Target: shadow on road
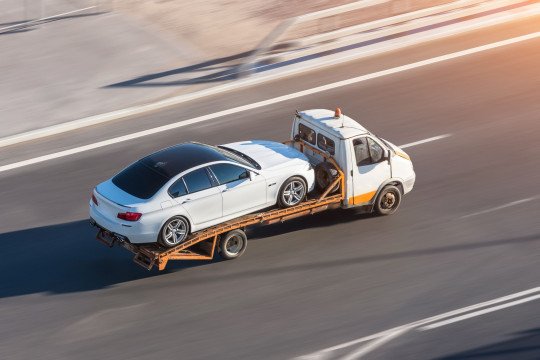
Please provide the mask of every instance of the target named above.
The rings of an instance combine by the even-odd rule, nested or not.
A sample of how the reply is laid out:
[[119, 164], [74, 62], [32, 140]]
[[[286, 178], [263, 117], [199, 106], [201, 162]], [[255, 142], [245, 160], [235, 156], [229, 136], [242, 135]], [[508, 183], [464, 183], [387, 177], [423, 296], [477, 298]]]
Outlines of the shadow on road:
[[513, 339], [492, 344], [440, 358], [438, 360], [478, 359], [488, 359], [493, 360], [498, 359], [535, 360], [540, 359], [540, 328], [537, 328], [515, 334]]
[[[69, 223], [35, 228], [0, 234], [0, 245], [2, 249], [2, 260], [0, 264], [0, 298], [38, 293], [66, 293], [95, 290], [105, 288], [126, 282], [150, 277], [165, 273], [175, 273], [187, 268], [206, 265], [213, 262], [200, 261], [171, 262], [164, 272], [153, 271], [149, 272], [132, 263], [132, 254], [118, 247], [109, 249], [95, 240], [96, 229], [90, 226], [87, 219]], [[222, 276], [216, 274], [199, 276], [183, 279], [183, 283], [210, 283], [232, 277], [238, 279], [361, 264], [395, 259], [410, 258], [508, 245], [517, 246], [521, 243], [540, 242], [540, 233], [527, 236], [411, 250], [322, 261], [310, 261], [306, 259], [295, 265], [269, 267], [246, 271], [242, 269]], [[369, 214], [358, 215], [353, 211], [338, 210], [332, 213], [323, 213], [290, 221], [285, 223], [253, 228], [249, 229], [249, 238], [255, 241], [308, 228], [326, 227], [332, 225], [372, 218]], [[220, 261], [218, 256], [215, 261]]]
[[[95, 290], [130, 281], [160, 275], [155, 271], [149, 272], [132, 263], [132, 254], [120, 248], [109, 249], [95, 240], [96, 231], [87, 220], [83, 220], [64, 224], [42, 227], [0, 234], [1, 257], [0, 266], [0, 298], [38, 293], [66, 293]], [[186, 262], [176, 268], [184, 268], [207, 264], [203, 262]]]

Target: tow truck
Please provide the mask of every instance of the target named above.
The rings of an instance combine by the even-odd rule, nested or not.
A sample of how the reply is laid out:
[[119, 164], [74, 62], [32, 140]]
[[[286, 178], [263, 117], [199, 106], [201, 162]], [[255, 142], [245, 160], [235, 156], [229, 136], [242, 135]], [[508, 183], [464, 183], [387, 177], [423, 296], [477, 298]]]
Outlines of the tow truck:
[[174, 260], [212, 260], [218, 251], [224, 259], [236, 259], [245, 252], [247, 244], [246, 228], [256, 224], [273, 224], [304, 216], [312, 215], [327, 210], [341, 208], [356, 208], [364, 212], [374, 212], [380, 215], [391, 215], [398, 209], [403, 195], [413, 190], [415, 175], [410, 157], [400, 148], [370, 132], [356, 121], [344, 115], [338, 107], [335, 111], [316, 109], [296, 112], [293, 120], [291, 139], [284, 142], [304, 153], [315, 168], [315, 174], [318, 191], [311, 194], [301, 203], [290, 208], [270, 210], [246, 215], [194, 233], [183, 242], [172, 248], [165, 248], [157, 243], [147, 244], [133, 244], [99, 227], [96, 239], [110, 247], [117, 244], [133, 253], [135, 263], [148, 270], [157, 267], [160, 271], [165, 269], [168, 262]]

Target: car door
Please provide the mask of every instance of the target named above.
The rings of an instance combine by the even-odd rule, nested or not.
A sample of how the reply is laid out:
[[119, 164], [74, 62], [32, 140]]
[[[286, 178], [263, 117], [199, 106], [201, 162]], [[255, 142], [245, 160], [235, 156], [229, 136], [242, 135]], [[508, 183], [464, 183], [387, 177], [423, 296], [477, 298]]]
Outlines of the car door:
[[354, 148], [352, 163], [357, 165], [353, 167], [353, 205], [362, 205], [370, 202], [375, 195], [380, 185], [385, 181], [391, 177], [391, 167], [385, 156], [386, 151], [382, 145], [369, 136], [365, 136], [352, 139], [353, 148]]
[[219, 188], [221, 192], [223, 201], [223, 216], [244, 213], [264, 207], [267, 202], [267, 190], [266, 181], [264, 177], [243, 167], [226, 163], [212, 165], [209, 167], [219, 184]]
[[222, 197], [221, 192], [213, 183], [206, 168], [202, 168], [192, 171], [186, 174], [171, 186], [169, 193], [174, 197], [176, 202], [185, 208], [194, 224], [200, 224], [221, 218], [223, 216], [222, 205]]

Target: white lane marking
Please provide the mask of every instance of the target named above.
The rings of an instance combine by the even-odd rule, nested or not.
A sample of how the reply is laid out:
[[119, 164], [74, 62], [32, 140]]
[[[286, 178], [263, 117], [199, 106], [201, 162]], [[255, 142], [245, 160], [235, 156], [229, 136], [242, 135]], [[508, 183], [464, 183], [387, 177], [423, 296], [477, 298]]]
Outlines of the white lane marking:
[[[540, 292], [540, 287], [536, 287], [530, 289], [508, 295], [458, 309], [410, 323], [387, 330], [371, 335], [337, 345], [323, 349], [305, 356], [316, 356], [320, 354], [328, 353], [367, 341], [376, 339], [387, 336], [390, 333], [398, 332], [404, 328], [411, 329], [421, 327], [436, 322], [473, 311], [489, 307], [495, 305], [506, 302], [512, 300], [525, 297]], [[298, 357], [294, 359], [300, 359], [304, 357]], [[515, 304], [515, 301], [510, 302]]]
[[485, 309], [460, 316], [452, 318], [425, 326], [419, 329], [422, 331], [430, 330], [467, 319], [482, 315], [496, 311], [528, 302], [540, 299], [540, 294], [536, 295], [514, 301]]
[[[83, 146], [6, 165], [0, 167], [0, 172], [22, 167], [95, 149], [135, 139], [142, 137], [175, 129], [221, 117], [278, 103], [338, 88], [372, 79], [397, 73], [477, 53], [533, 39], [540, 36], [540, 32], [536, 32], [525, 35], [448, 54], [425, 60], [369, 74], [364, 75], [341, 81], [289, 94], [258, 102], [229, 109], [158, 127], [129, 134]], [[119, 111], [129, 113], [129, 109]]]
[[434, 141], [446, 138], [451, 136], [451, 134], [444, 134], [442, 135], [441, 135], [433, 137], [418, 141], [410, 143], [409, 143], [399, 146], [401, 148], [406, 148], [411, 147], [425, 143]]
[[460, 217], [460, 219], [468, 218], [471, 217], [484, 214], [489, 213], [503, 209], [514, 206], [518, 205], [535, 200], [540, 198], [540, 196], [534, 196], [536, 197], [532, 197], [515, 201], [499, 206], [481, 211], [470, 214]]
[[96, 6], [90, 6], [84, 8], [73, 10], [71, 11], [58, 14], [33, 20], [25, 21], [21, 22], [17, 24], [1, 28], [0, 27], [0, 32], [7, 30], [14, 28], [13, 29], [30, 25], [43, 21], [51, 20], [60, 17], [65, 16], [84, 11], [98, 7]]
[[[0, 166], [0, 173], [10, 170], [43, 162], [71, 155], [117, 143], [123, 142], [131, 139], [132, 134], [108, 140], [106, 140], [96, 143], [83, 146], [62, 151], [26, 160], [21, 161], [14, 163]], [[424, 142], [438, 140], [434, 138], [424, 140], [420, 140], [412, 145], [407, 143], [408, 147], [413, 146], [424, 143]], [[190, 122], [191, 125], [193, 120], [188, 120], [185, 122]], [[145, 135], [141, 135], [140, 137]]]
[[389, 331], [386, 335], [382, 336], [368, 344], [369, 345], [364, 346], [357, 350], [352, 352], [341, 358], [341, 360], [351, 360], [358, 359], [367, 354], [373, 351], [394, 339], [402, 335], [406, 332], [410, 330], [412, 327], [403, 326], [393, 331]]

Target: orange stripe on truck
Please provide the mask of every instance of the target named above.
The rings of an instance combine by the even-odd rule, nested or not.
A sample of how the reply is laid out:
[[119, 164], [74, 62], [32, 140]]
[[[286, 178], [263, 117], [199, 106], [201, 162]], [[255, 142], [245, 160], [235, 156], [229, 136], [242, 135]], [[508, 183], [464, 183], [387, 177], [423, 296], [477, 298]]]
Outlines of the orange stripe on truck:
[[349, 203], [355, 205], [364, 203], [368, 202], [373, 198], [376, 193], [376, 191], [373, 191], [366, 193], [355, 196], [351, 198], [349, 198]]

